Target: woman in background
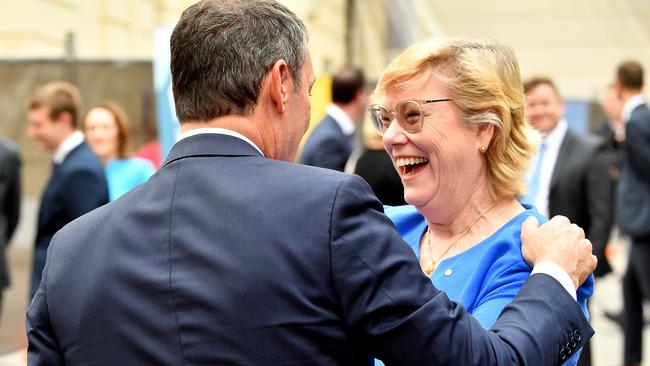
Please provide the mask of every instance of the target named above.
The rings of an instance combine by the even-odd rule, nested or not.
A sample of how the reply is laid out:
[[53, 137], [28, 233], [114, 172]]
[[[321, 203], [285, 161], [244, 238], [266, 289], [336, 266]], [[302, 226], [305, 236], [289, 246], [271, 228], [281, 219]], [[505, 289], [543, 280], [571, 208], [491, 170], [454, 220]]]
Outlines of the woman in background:
[[[524, 118], [524, 97], [517, 60], [511, 49], [491, 42], [439, 39], [413, 45], [396, 58], [382, 74], [371, 100], [374, 104], [367, 109], [383, 139], [384, 145], [404, 186], [404, 196], [409, 205], [387, 208], [386, 213], [419, 258], [422, 269], [439, 289], [445, 291], [450, 298], [463, 304], [486, 329], [491, 327], [504, 307], [511, 302], [531, 272], [521, 253], [521, 225], [530, 215], [542, 222], [547, 220], [532, 207], [521, 205], [516, 198], [525, 193], [524, 176], [539, 137]], [[593, 291], [593, 276], [577, 291], [578, 300], [586, 314], [586, 301]], [[575, 340], [568, 339], [568, 345], [562, 347], [561, 356], [566, 358], [568, 349]], [[577, 352], [566, 364], [575, 365], [579, 357]]]
[[129, 148], [131, 136], [130, 124], [126, 114], [121, 107], [111, 101], [104, 101], [96, 104], [86, 113], [83, 119], [83, 129], [87, 141], [104, 166], [108, 184], [110, 201], [115, 200], [133, 188], [147, 180], [156, 170], [151, 163], [143, 159], [133, 157], [129, 157]]

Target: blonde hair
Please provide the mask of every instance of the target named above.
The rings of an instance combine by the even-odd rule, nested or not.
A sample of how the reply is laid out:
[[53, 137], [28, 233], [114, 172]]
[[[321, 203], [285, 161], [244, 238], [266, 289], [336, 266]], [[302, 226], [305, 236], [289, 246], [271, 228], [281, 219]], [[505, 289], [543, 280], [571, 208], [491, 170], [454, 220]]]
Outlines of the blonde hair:
[[376, 89], [369, 99], [374, 103], [383, 103], [388, 88], [407, 89], [422, 86], [432, 74], [445, 85], [454, 104], [459, 108], [463, 121], [469, 125], [486, 123], [494, 126], [494, 134], [487, 151], [488, 181], [491, 189], [498, 198], [512, 195], [519, 196], [525, 194], [526, 190], [524, 177], [532, 156], [536, 151], [540, 137], [539, 133], [530, 126], [524, 115], [525, 101], [518, 62], [512, 49], [489, 41], [454, 39], [434, 39], [412, 45], [391, 62], [380, 77]]

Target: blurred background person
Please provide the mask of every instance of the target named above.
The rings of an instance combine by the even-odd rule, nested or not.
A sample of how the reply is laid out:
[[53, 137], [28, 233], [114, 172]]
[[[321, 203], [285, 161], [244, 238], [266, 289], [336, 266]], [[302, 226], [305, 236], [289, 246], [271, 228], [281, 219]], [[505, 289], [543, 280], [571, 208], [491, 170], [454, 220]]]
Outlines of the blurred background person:
[[[600, 260], [604, 258], [604, 249], [609, 239], [611, 227], [611, 187], [603, 181], [608, 175], [608, 169], [601, 159], [595, 157], [603, 150], [600, 140], [593, 136], [580, 135], [570, 130], [567, 121], [564, 117], [565, 107], [563, 99], [552, 80], [545, 77], [536, 77], [524, 82], [524, 92], [526, 96], [526, 116], [533, 127], [543, 134], [543, 138], [539, 150], [533, 159], [532, 166], [526, 176], [528, 191], [522, 199], [523, 203], [533, 204], [547, 217], [562, 215], [584, 229], [586, 237], [592, 242], [594, 253]], [[580, 365], [590, 365], [590, 349], [588, 345], [583, 349]]]
[[157, 139], [146, 143], [137, 148], [133, 155], [135, 157], [141, 158], [149, 161], [156, 170], [160, 167], [161, 163], [161, 157], [162, 155], [160, 143]]
[[615, 85], [619, 95], [624, 104], [621, 117], [625, 125], [625, 139], [623, 153], [623, 160], [617, 189], [616, 204], [619, 227], [623, 233], [629, 235], [631, 243], [627, 268], [623, 281], [624, 363], [629, 366], [642, 364], [643, 327], [643, 300], [650, 298], [650, 112], [642, 93], [644, 83], [642, 65], [635, 61], [628, 61], [619, 65], [616, 74]]
[[[543, 222], [547, 219], [529, 205], [523, 206], [516, 200], [525, 190], [525, 174], [539, 136], [524, 119], [524, 100], [518, 63], [512, 49], [490, 42], [455, 40], [432, 40], [411, 46], [393, 61], [383, 73], [371, 98], [373, 104], [368, 109], [383, 138], [384, 146], [403, 182], [405, 200], [411, 205], [389, 208], [385, 212], [392, 219], [403, 238], [415, 252], [423, 270], [437, 287], [465, 306], [486, 329], [491, 327], [504, 307], [513, 299], [532, 271], [521, 255], [521, 226], [530, 215]], [[577, 291], [578, 301], [586, 313], [586, 301], [593, 291], [593, 277]], [[561, 358], [574, 365], [579, 351], [571, 347], [575, 339], [561, 349]]]
[[303, 164], [343, 171], [350, 156], [355, 148], [357, 139], [355, 134], [356, 126], [355, 122], [363, 113], [367, 97], [365, 89], [365, 76], [360, 68], [344, 67], [333, 76], [331, 92], [332, 102], [327, 108], [327, 115], [312, 131], [305, 143], [300, 160]]
[[606, 120], [602, 122], [599, 126], [594, 129], [594, 133], [602, 137], [605, 146], [614, 150], [618, 150], [621, 146], [625, 136], [625, 125], [621, 117], [623, 103], [619, 95], [615, 84], [611, 84], [606, 87], [601, 100], [601, 105], [606, 116]]
[[390, 157], [383, 148], [382, 136], [377, 133], [373, 123], [369, 120], [364, 119], [362, 130], [364, 148], [350, 158], [346, 167], [346, 172], [356, 174], [362, 177], [369, 185], [374, 193], [382, 204], [391, 206], [406, 205], [404, 198], [404, 189], [399, 175], [394, 168]]
[[0, 313], [2, 309], [3, 290], [10, 285], [10, 269], [8, 261], [6, 257], [6, 249], [17, 226], [19, 220], [20, 212], [21, 189], [20, 168], [21, 164], [17, 146], [13, 143], [4, 139], [0, 139]]
[[42, 271], [45, 265], [47, 249], [53, 235], [63, 226], [82, 215], [108, 202], [108, 190], [105, 176], [100, 161], [84, 141], [83, 133], [78, 129], [82, 100], [78, 89], [70, 83], [59, 81], [46, 84], [37, 89], [28, 99], [27, 124], [27, 132], [30, 138], [36, 140], [44, 149], [53, 153], [53, 158], [51, 175], [43, 192], [38, 215], [37, 231], [33, 262], [30, 299], [32, 299], [40, 283]]
[[149, 161], [136, 157], [130, 157], [131, 126], [127, 116], [123, 109], [115, 103], [110, 101], [102, 101], [90, 108], [84, 117], [82, 126], [87, 142], [98, 157], [104, 167], [108, 184], [109, 200], [113, 201], [138, 185], [148, 180], [155, 172], [155, 168]]
[[[606, 120], [600, 125], [594, 129], [594, 133], [602, 139], [602, 145], [603, 149], [598, 158], [600, 159], [607, 169], [607, 173], [601, 181], [609, 183], [612, 194], [608, 204], [609, 220], [606, 225], [610, 228], [610, 234], [615, 221], [614, 194], [620, 174], [620, 167], [622, 160], [622, 146], [624, 139], [624, 126], [621, 116], [623, 104], [614, 85], [612, 84], [607, 86], [601, 100], [601, 105], [606, 116]], [[601, 277], [612, 272], [612, 268], [606, 255], [607, 251], [607, 245], [600, 250], [594, 252], [598, 259], [598, 265], [594, 273], [596, 277]]]

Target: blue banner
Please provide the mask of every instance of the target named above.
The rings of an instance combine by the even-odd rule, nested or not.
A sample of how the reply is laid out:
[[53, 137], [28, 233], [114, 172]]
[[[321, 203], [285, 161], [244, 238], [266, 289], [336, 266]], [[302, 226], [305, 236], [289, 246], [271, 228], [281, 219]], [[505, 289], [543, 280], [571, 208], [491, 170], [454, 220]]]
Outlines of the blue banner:
[[180, 125], [176, 116], [172, 87], [170, 65], [170, 38], [173, 28], [171, 27], [160, 27], [155, 29], [154, 36], [153, 76], [156, 104], [158, 135], [161, 148], [161, 157], [163, 161], [176, 141], [180, 130]]

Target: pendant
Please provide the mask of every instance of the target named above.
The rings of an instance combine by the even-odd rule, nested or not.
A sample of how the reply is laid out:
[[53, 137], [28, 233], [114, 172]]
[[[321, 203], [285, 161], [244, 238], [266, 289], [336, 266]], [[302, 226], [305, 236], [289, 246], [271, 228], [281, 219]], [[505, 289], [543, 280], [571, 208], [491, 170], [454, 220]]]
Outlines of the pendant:
[[423, 269], [423, 271], [427, 276], [431, 276], [435, 268], [436, 263], [435, 260], [431, 260], [427, 266]]

